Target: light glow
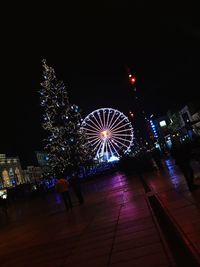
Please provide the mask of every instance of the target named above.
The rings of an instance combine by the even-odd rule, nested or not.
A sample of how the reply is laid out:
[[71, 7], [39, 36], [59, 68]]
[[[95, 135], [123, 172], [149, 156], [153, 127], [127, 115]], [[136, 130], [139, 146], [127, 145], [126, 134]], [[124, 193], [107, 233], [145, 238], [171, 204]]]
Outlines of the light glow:
[[105, 130], [101, 132], [101, 136], [104, 140], [105, 139], [109, 138], [110, 134], [110, 131], [109, 130]]
[[159, 121], [161, 122], [159, 123], [161, 127], [165, 127], [166, 125], [166, 121], [164, 119], [163, 121]]

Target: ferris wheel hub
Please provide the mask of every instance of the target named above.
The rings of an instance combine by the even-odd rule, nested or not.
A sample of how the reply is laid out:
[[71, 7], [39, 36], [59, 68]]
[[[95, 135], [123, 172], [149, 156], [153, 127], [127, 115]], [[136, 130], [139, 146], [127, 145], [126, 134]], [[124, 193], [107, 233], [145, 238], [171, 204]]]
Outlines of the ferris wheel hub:
[[101, 137], [104, 141], [110, 138], [111, 134], [111, 132], [107, 129], [105, 130], [100, 133]]

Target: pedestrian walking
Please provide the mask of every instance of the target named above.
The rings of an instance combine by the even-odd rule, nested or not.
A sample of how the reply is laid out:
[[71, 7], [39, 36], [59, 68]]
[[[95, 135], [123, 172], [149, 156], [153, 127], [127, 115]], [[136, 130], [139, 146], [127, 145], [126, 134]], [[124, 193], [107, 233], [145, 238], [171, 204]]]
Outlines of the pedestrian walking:
[[164, 168], [162, 161], [162, 157], [160, 151], [156, 148], [154, 148], [152, 152], [152, 157], [155, 162], [157, 167], [159, 170], [163, 170]]
[[72, 209], [72, 203], [69, 191], [69, 181], [68, 183], [67, 179], [63, 178], [62, 174], [58, 174], [56, 178], [57, 178], [56, 186], [54, 187], [56, 187], [56, 191], [60, 193], [61, 193], [61, 194], [63, 198], [63, 200], [65, 204], [66, 209], [69, 210], [69, 208]]
[[178, 165], [184, 176], [186, 180], [189, 190], [192, 191], [196, 189], [197, 187], [198, 186], [194, 184], [194, 172], [192, 168], [190, 163], [191, 159], [191, 151], [188, 144], [182, 144], [177, 140], [175, 140], [172, 145], [171, 152], [172, 157], [176, 160], [175, 161], [176, 165]]
[[83, 204], [84, 203], [84, 199], [82, 193], [81, 187], [80, 180], [77, 174], [75, 173], [73, 173], [70, 180], [70, 184], [72, 187], [77, 198], [78, 198], [79, 204]]

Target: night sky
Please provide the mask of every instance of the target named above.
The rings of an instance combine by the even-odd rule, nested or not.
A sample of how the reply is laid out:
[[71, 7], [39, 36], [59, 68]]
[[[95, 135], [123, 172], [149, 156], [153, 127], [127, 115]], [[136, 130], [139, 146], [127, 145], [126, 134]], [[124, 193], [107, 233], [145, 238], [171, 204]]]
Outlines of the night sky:
[[127, 1], [122, 1], [123, 4], [117, 4], [117, 1], [92, 5], [79, 4], [77, 0], [74, 6], [30, 6], [20, 6], [19, 3], [4, 8], [3, 29], [1, 33], [3, 47], [1, 51], [1, 100], [1, 148], [0, 153], [19, 156], [24, 165], [35, 164], [33, 151], [42, 150], [42, 139], [44, 134], [41, 128], [41, 114], [38, 91], [42, 80], [42, 74], [41, 59], [46, 58], [48, 63], [54, 67], [58, 77], [64, 81], [68, 89], [70, 100], [81, 107], [84, 116], [95, 109], [103, 107], [114, 107], [126, 113], [133, 108], [133, 93], [128, 83], [127, 77], [126, 66], [129, 66], [137, 78], [137, 89], [146, 111], [157, 116], [163, 115], [168, 109], [178, 107], [191, 101], [198, 103], [200, 63], [200, 36], [198, 14], [189, 6], [176, 7], [172, 6], [161, 7], [140, 1], [136, 1], [134, 5], [130, 6]]

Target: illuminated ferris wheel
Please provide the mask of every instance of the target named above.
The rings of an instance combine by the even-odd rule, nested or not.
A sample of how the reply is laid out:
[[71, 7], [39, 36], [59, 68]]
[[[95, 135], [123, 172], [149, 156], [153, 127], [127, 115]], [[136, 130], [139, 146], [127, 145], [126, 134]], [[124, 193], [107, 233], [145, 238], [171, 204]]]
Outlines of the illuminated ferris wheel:
[[101, 161], [111, 161], [119, 159], [120, 155], [129, 151], [131, 146], [133, 142], [133, 129], [131, 124], [127, 117], [121, 112], [117, 110], [110, 108], [103, 108], [95, 110], [91, 113], [83, 120], [82, 127], [85, 131], [88, 140], [92, 146], [96, 154], [95, 158]]

